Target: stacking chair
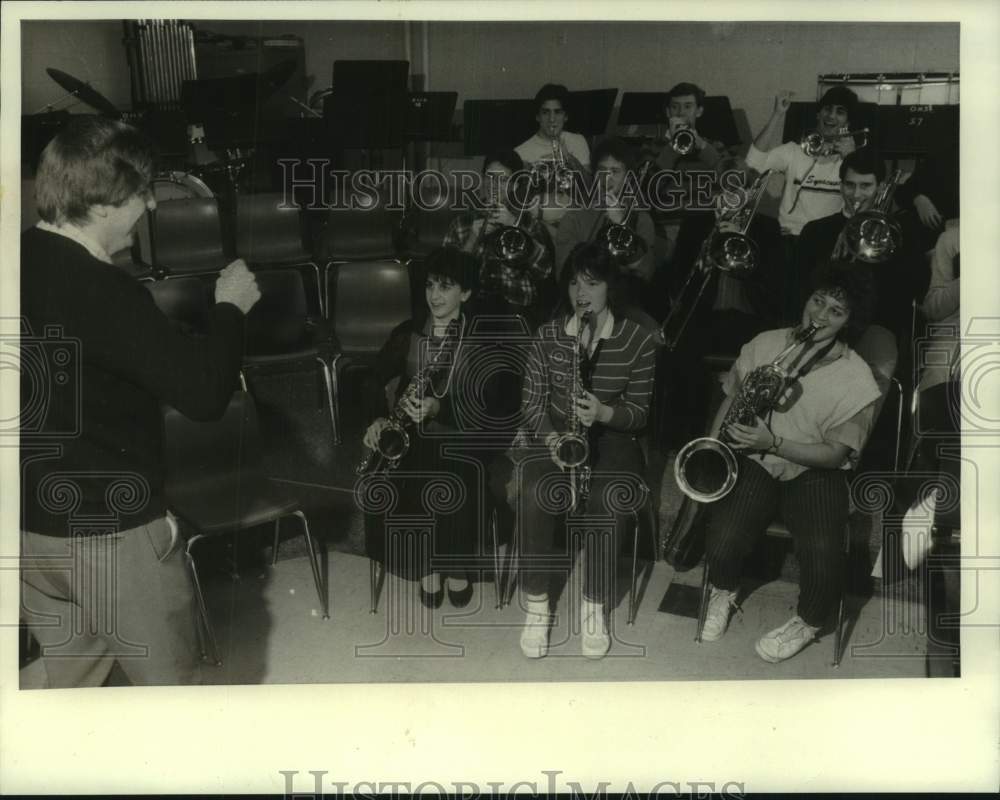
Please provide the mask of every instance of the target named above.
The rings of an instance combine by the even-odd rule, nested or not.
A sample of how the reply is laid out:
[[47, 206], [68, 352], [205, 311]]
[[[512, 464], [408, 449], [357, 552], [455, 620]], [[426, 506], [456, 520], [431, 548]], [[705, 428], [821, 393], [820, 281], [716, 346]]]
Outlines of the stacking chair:
[[419, 191], [419, 203], [414, 204], [407, 212], [403, 221], [400, 248], [407, 258], [422, 258], [435, 248], [440, 247], [456, 215], [452, 207], [452, 188], [436, 182], [426, 182], [426, 185], [415, 187], [415, 191]]
[[247, 373], [257, 370], [306, 363], [316, 364], [320, 367], [325, 386], [326, 400], [335, 443], [340, 441], [339, 425], [336, 410], [336, 387], [333, 369], [335, 357], [325, 322], [311, 319], [308, 314], [306, 294], [302, 274], [295, 269], [270, 269], [254, 271], [261, 297], [246, 317], [246, 348], [243, 365]]
[[267, 479], [263, 472], [258, 446], [258, 431], [256, 411], [252, 398], [246, 392], [238, 391], [234, 395], [222, 419], [217, 422], [202, 423], [189, 420], [174, 408], [165, 411], [166, 475], [165, 493], [168, 507], [184, 528], [194, 532], [186, 541], [186, 557], [194, 584], [200, 617], [199, 638], [207, 637], [216, 664], [221, 664], [218, 646], [210, 622], [193, 554], [195, 544], [207, 538], [229, 532], [236, 534], [263, 524], [274, 523], [272, 565], [276, 562], [282, 518], [293, 516], [299, 519], [306, 539], [314, 582], [324, 619], [329, 618], [327, 594], [307, 521], [297, 499], [285, 493], [283, 486]]
[[162, 281], [142, 281], [152, 296], [154, 302], [167, 318], [173, 321], [189, 334], [203, 334], [207, 331], [209, 311], [214, 302], [212, 286], [199, 276], [184, 276]]
[[237, 198], [236, 219], [236, 255], [244, 259], [251, 268], [267, 267], [272, 268], [281, 267], [308, 270], [313, 279], [316, 293], [316, 305], [320, 314], [324, 315], [320, 270], [318, 265], [303, 246], [302, 225], [299, 207], [285, 204], [285, 196], [281, 193], [242, 195]]
[[409, 268], [395, 259], [382, 261], [341, 263], [332, 267], [326, 275], [326, 291], [336, 342], [336, 350], [332, 359], [333, 401], [338, 437], [335, 441], [339, 444], [339, 409], [338, 400], [341, 375], [350, 366], [371, 367], [376, 356], [394, 328], [411, 316], [411, 293]]
[[215, 273], [225, 267], [228, 261], [224, 250], [218, 204], [214, 198], [197, 197], [162, 201], [158, 203], [155, 215], [156, 249], [157, 266], [163, 266], [170, 276]]
[[[895, 387], [897, 400], [894, 469], [898, 467], [903, 405], [903, 392], [899, 381], [893, 376], [897, 355], [895, 340], [891, 333], [878, 325], [869, 327], [854, 349], [869, 365], [882, 395], [876, 402], [874, 418], [877, 422], [886, 401]], [[843, 543], [844, 551], [844, 569], [839, 597], [833, 649], [833, 667], [839, 667], [842, 655], [844, 618], [851, 544], [851, 521], [845, 527]], [[701, 635], [707, 612], [709, 593], [709, 570], [706, 562], [702, 577], [701, 596], [695, 640], [701, 643]], [[791, 533], [782, 521], [774, 519], [765, 532], [765, 536], [782, 539], [792, 539]], [[723, 365], [720, 359], [711, 363], [717, 368]]]

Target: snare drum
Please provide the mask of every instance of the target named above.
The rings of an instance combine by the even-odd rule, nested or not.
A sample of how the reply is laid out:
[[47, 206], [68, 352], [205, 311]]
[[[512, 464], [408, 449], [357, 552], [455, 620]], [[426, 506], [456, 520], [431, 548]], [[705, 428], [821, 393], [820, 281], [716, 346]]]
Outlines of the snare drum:
[[179, 171], [161, 172], [154, 176], [151, 182], [151, 186], [155, 200], [159, 202], [169, 200], [197, 198], [214, 198], [214, 194], [207, 184], [195, 175]]

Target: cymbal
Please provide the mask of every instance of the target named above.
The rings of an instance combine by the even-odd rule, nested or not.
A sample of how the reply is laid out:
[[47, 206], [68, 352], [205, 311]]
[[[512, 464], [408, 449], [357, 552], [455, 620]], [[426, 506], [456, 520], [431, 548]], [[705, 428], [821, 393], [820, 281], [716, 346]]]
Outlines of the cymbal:
[[47, 67], [46, 72], [56, 83], [68, 92], [75, 95], [81, 101], [103, 114], [116, 117], [120, 116], [120, 111], [106, 98], [86, 83], [62, 71]]

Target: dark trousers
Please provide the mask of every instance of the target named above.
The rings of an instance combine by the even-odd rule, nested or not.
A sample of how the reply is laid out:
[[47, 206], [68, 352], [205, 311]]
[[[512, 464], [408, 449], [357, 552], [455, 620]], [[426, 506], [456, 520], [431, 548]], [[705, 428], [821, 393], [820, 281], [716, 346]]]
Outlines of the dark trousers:
[[714, 586], [731, 591], [737, 589], [742, 573], [743, 563], [767, 525], [779, 516], [786, 524], [793, 538], [801, 573], [800, 593], [797, 612], [807, 624], [818, 627], [824, 623], [837, 602], [843, 573], [845, 528], [848, 520], [848, 490], [846, 476], [843, 470], [810, 469], [790, 481], [778, 481], [756, 462], [744, 456], [738, 455], [739, 477], [733, 490], [710, 507], [706, 544], [709, 579]]
[[[583, 595], [588, 600], [603, 603], [611, 599], [613, 578], [617, 569], [617, 559], [624, 532], [644, 498], [638, 487], [641, 481], [643, 458], [639, 443], [630, 435], [606, 431], [591, 448], [595, 454], [589, 498], [586, 508], [567, 517], [568, 531], [584, 521], [584, 574]], [[519, 492], [520, 506], [517, 511], [521, 543], [521, 582], [527, 594], [540, 595], [548, 593], [557, 563], [567, 575], [572, 562], [571, 537], [567, 536], [566, 547], [561, 553], [555, 549], [555, 525], [568, 509], [568, 474], [561, 471], [544, 451], [522, 463]]]

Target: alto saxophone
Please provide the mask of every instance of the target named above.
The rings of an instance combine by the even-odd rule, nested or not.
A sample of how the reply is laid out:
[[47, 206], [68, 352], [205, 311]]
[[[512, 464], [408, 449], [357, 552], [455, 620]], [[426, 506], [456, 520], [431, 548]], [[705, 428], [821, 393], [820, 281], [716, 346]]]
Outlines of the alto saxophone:
[[396, 468], [409, 449], [410, 437], [406, 427], [412, 422], [404, 409], [407, 400], [416, 401], [425, 393], [435, 372], [440, 368], [445, 358], [450, 352], [459, 330], [459, 320], [452, 320], [447, 327], [440, 349], [426, 366], [418, 370], [400, 397], [390, 414], [387, 423], [380, 433], [375, 449], [367, 451], [354, 471], [357, 476], [382, 471], [390, 471]]
[[770, 363], [757, 367], [746, 376], [723, 420], [718, 438], [702, 437], [689, 442], [678, 453], [674, 463], [675, 478], [681, 491], [693, 500], [704, 503], [716, 502], [730, 492], [738, 478], [738, 463], [730, 445], [733, 441], [727, 431], [734, 424], [749, 425], [776, 405], [788, 387], [790, 375], [782, 365], [795, 348], [810, 341], [821, 326], [813, 323], [797, 333], [790, 344]]
[[569, 471], [574, 508], [588, 496], [591, 472], [589, 464], [590, 456], [590, 445], [587, 433], [583, 428], [576, 406], [576, 400], [584, 396], [581, 366], [581, 356], [582, 336], [592, 317], [592, 311], [586, 311], [579, 320], [578, 329], [574, 345], [574, 352], [572, 364], [572, 385], [568, 394], [569, 412], [567, 423], [567, 430], [557, 437], [552, 448], [552, 456], [554, 463], [564, 470]]

